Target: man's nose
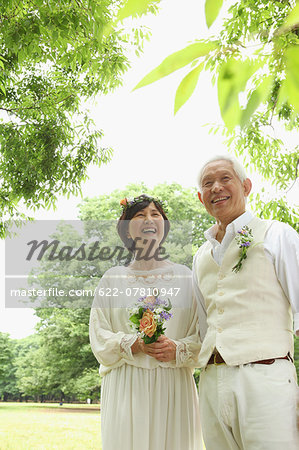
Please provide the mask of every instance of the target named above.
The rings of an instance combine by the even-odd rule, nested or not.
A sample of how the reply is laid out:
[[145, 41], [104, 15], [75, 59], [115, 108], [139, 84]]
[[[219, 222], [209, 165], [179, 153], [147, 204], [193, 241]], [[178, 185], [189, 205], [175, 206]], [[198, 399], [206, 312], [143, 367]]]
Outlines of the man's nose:
[[222, 190], [223, 188], [223, 186], [221, 182], [217, 180], [215, 180], [212, 187], [212, 192], [218, 192]]

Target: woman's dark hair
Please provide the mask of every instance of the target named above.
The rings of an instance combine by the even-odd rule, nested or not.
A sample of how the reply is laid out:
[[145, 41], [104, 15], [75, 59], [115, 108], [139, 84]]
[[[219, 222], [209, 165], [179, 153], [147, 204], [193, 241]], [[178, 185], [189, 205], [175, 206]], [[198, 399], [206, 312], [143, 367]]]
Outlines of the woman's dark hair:
[[157, 199], [143, 194], [129, 201], [125, 198], [126, 205], [124, 205], [124, 210], [121, 216], [118, 221], [117, 228], [118, 233], [125, 246], [129, 251], [134, 252], [134, 243], [133, 239], [127, 237], [127, 234], [130, 220], [135, 216], [137, 212], [147, 207], [150, 203], [154, 203], [157, 209], [162, 216], [164, 220], [164, 235], [160, 243], [160, 245], [164, 242], [168, 234], [170, 228], [170, 224], [168, 219], [164, 211], [162, 203]]

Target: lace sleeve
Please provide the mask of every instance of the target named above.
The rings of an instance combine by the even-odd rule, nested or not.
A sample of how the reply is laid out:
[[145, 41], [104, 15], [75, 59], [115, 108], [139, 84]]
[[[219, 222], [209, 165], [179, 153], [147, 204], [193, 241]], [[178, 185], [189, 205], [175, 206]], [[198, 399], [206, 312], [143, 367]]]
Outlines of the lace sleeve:
[[188, 364], [186, 363], [192, 359], [192, 354], [188, 349], [186, 343], [176, 341], [176, 362], [177, 366], [184, 366]]
[[120, 345], [120, 349], [121, 353], [125, 353], [131, 360], [133, 357], [131, 347], [133, 345], [137, 338], [137, 335], [125, 335], [121, 340]]

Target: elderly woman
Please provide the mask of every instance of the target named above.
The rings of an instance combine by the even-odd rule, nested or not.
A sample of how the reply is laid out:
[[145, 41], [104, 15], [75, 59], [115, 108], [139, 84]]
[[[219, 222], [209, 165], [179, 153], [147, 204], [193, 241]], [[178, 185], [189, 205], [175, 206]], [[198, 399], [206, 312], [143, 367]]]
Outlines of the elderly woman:
[[[120, 266], [109, 269], [103, 276], [97, 289], [90, 317], [90, 339], [92, 350], [100, 365], [100, 373], [102, 377], [101, 402], [101, 426], [103, 450], [139, 450], [143, 448], [149, 450], [197, 450], [201, 448], [201, 438], [197, 392], [192, 373], [197, 364], [200, 345], [195, 304], [192, 298], [191, 272], [187, 267], [173, 263], [161, 255], [160, 247], [169, 232], [169, 223], [161, 202], [157, 199], [142, 195], [130, 202], [123, 201], [123, 212], [118, 223], [118, 232], [125, 245], [133, 254], [133, 259], [128, 266]], [[171, 299], [172, 307], [172, 318], [166, 322], [165, 334], [161, 335], [155, 343], [145, 344], [143, 339], [131, 329], [127, 308], [139, 298], [150, 294], [155, 291]], [[110, 297], [111, 289], [118, 294]]]

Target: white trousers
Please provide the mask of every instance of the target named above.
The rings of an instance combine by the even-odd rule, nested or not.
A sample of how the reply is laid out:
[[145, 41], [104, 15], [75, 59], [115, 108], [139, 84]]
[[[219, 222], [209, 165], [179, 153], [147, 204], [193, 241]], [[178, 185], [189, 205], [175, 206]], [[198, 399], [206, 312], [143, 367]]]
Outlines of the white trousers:
[[298, 388], [295, 368], [293, 364], [286, 360], [277, 360], [271, 365], [253, 364], [231, 367], [224, 364], [218, 365], [211, 364], [201, 371], [200, 380], [200, 414], [204, 441], [206, 446], [206, 450], [299, 450], [299, 444], [298, 431], [296, 421], [296, 405]]

